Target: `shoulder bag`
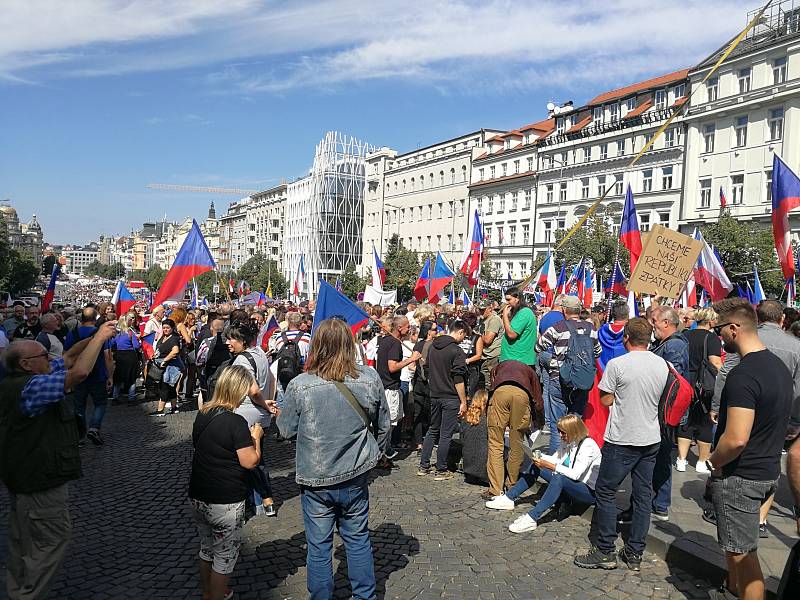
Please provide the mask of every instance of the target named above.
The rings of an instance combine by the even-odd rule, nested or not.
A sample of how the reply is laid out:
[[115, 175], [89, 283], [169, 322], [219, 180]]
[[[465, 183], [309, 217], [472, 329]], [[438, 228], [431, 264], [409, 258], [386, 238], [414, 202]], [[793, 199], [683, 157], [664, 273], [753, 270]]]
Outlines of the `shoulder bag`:
[[340, 392], [364, 421], [365, 428], [371, 433], [373, 432], [372, 425], [366, 412], [362, 406], [360, 405], [352, 392], [343, 382], [333, 381], [334, 384]]

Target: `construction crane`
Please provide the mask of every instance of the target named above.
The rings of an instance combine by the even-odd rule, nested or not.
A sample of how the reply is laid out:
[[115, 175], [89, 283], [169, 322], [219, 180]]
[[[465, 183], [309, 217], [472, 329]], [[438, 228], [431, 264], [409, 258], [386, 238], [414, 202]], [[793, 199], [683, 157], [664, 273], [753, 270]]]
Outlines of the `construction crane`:
[[151, 183], [146, 185], [148, 189], [183, 192], [190, 192], [209, 193], [244, 196], [249, 196], [258, 192], [260, 190], [256, 190], [233, 188], [209, 187], [186, 185]]

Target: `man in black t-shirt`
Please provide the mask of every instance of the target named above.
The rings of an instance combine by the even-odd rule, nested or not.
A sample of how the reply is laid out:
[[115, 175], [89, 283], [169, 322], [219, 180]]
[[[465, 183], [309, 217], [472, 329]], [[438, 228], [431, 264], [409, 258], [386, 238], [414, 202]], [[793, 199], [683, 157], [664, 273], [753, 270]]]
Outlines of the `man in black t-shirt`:
[[792, 404], [793, 392], [792, 378], [784, 363], [767, 349], [758, 337], [756, 312], [747, 300], [737, 298], [721, 301], [713, 306], [719, 317], [713, 331], [722, 337], [725, 351], [738, 353], [742, 361], [729, 372], [722, 393], [715, 449], [707, 462], [711, 473], [711, 489], [717, 520], [718, 542], [725, 552], [728, 569], [727, 590], [720, 589], [711, 597], [763, 598], [765, 587], [757, 553], [759, 534], [759, 513], [761, 506], [774, 492], [781, 473], [780, 458]]
[[[379, 340], [376, 361], [376, 369], [383, 385], [390, 412], [391, 426], [395, 427], [403, 417], [403, 408], [401, 398], [400, 382], [401, 370], [406, 366], [418, 360], [422, 355], [418, 352], [412, 352], [411, 356], [403, 361], [403, 349], [401, 339], [408, 334], [409, 326], [408, 319], [404, 316], [398, 316], [391, 319], [390, 332]], [[385, 452], [390, 460], [396, 454], [388, 447]], [[387, 440], [392, 438], [387, 436]]]

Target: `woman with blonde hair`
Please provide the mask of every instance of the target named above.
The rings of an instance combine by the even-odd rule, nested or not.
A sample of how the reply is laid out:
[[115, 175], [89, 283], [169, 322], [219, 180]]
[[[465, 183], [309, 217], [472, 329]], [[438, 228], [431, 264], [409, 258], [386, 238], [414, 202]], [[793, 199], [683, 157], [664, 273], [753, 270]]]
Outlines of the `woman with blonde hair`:
[[332, 318], [317, 324], [306, 363], [306, 372], [292, 379], [285, 391], [283, 408], [277, 420], [281, 435], [286, 438], [296, 437], [296, 480], [301, 488], [301, 502], [307, 542], [307, 586], [311, 599], [333, 598], [334, 584], [332, 562], [334, 527], [335, 523], [344, 541], [353, 599], [376, 599], [376, 584], [372, 551], [368, 527], [369, 505], [368, 473], [377, 463], [390, 431], [389, 409], [380, 379], [375, 369], [356, 365], [353, 349], [354, 339], [351, 329], [343, 320]]
[[141, 345], [138, 337], [138, 333], [132, 326], [128, 314], [121, 316], [117, 322], [118, 333], [111, 341], [111, 349], [114, 362], [113, 385], [113, 400], [115, 404], [119, 401], [120, 393], [126, 390], [128, 398], [128, 404], [136, 403], [136, 381], [141, 371]]
[[194, 450], [189, 487], [189, 496], [200, 539], [199, 566], [203, 598], [209, 600], [227, 600], [234, 594], [226, 586], [239, 556], [242, 528], [245, 521], [245, 501], [249, 492], [248, 471], [259, 465], [261, 458], [260, 443], [264, 431], [258, 423], [249, 429], [245, 419], [235, 413], [253, 384], [254, 378], [247, 369], [238, 365], [226, 367], [218, 379], [213, 398], [200, 409], [194, 423], [192, 435]]
[[697, 474], [709, 474], [706, 463], [710, 455], [713, 438], [713, 424], [710, 413], [715, 380], [718, 372], [722, 365], [722, 344], [719, 337], [711, 330], [717, 319], [717, 313], [711, 308], [702, 308], [693, 311], [693, 319], [696, 324], [694, 329], [685, 329], [682, 333], [688, 342], [689, 366], [686, 378], [695, 387], [696, 402], [692, 403], [678, 428], [677, 435], [677, 444], [676, 471], [685, 472], [688, 465], [688, 455], [692, 440], [696, 440], [698, 448], [698, 457], [695, 468]]
[[554, 455], [542, 455], [538, 458], [534, 458], [528, 472], [521, 475], [516, 484], [504, 494], [486, 502], [486, 507], [498, 510], [514, 510], [515, 500], [540, 477], [548, 483], [547, 490], [531, 511], [518, 517], [509, 527], [510, 532], [520, 533], [534, 530], [542, 516], [561, 499], [581, 504], [595, 504], [594, 488], [601, 462], [601, 452], [599, 446], [588, 434], [588, 430], [579, 415], [567, 414], [558, 420], [557, 427], [561, 442], [559, 447]]

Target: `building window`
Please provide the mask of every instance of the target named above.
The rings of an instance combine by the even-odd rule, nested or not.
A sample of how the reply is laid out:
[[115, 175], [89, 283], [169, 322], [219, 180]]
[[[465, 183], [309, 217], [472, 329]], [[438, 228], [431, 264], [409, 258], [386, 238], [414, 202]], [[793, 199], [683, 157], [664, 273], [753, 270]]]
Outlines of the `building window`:
[[665, 227], [669, 228], [670, 224], [670, 214], [668, 213], [659, 213], [659, 224], [660, 224]]
[[557, 225], [558, 229], [561, 230], [565, 229], [565, 220], [563, 219], [559, 219]]
[[666, 108], [667, 98], [667, 91], [663, 89], [655, 90], [655, 109], [662, 109]]
[[787, 61], [786, 57], [780, 57], [773, 60], [772, 64], [773, 84], [777, 85], [786, 82], [787, 66]]
[[552, 168], [553, 164], [553, 156], [551, 155], [544, 155], [543, 158], [543, 169], [548, 169]]
[[665, 147], [670, 148], [675, 147], [676, 143], [676, 135], [677, 127], [673, 127], [666, 130], [664, 134], [665, 143]]
[[522, 227], [522, 244], [524, 245], [528, 245], [529, 243], [530, 226], [528, 224], [524, 224], [520, 227]]
[[616, 142], [617, 150], [617, 156], [624, 156], [625, 154], [625, 139], [621, 139]]
[[506, 150], [510, 149], [511, 147], [511, 141], [510, 139], [506, 139], [504, 145]]
[[643, 175], [642, 188], [643, 192], [651, 192], [653, 184], [653, 169], [646, 169], [642, 171]]
[[752, 71], [751, 68], [746, 68], [738, 70], [738, 88], [740, 94], [750, 92], [751, 88], [751, 75]]
[[703, 127], [704, 153], [712, 153], [714, 150], [715, 124], [708, 124]]
[[623, 174], [619, 173], [615, 175], [615, 184], [614, 182], [615, 190], [615, 195], [623, 195], [624, 188], [623, 187]]
[[765, 202], [771, 204], [772, 200], [772, 169], [765, 170], [766, 189]]
[[735, 130], [735, 147], [742, 147], [746, 146], [747, 140], [747, 136], [748, 116], [743, 116], [736, 119]]
[[515, 160], [514, 163], [514, 172], [515, 174], [519, 174], [520, 172], [520, 162], [519, 160]]
[[710, 208], [711, 202], [711, 179], [704, 179], [700, 181], [700, 208]]
[[592, 151], [592, 147], [588, 147], [584, 149], [584, 162], [589, 162], [591, 161]]
[[455, 170], [456, 169], [452, 168], [450, 170], [450, 182], [451, 184], [455, 184], [456, 182], [456, 177]]
[[561, 184], [560, 182], [559, 193], [559, 201], [566, 201], [567, 199], [567, 184], [566, 182], [562, 182]]
[[488, 242], [490, 246], [492, 242], [492, 238], [493, 228], [490, 226], [486, 226], [485, 229], [486, 238]]
[[584, 178], [582, 179], [581, 180], [581, 198], [584, 199], [588, 199], [589, 197], [589, 178]]
[[769, 118], [768, 122], [769, 130], [769, 140], [773, 141], [782, 140], [782, 135], [784, 111], [783, 108], [778, 108], [769, 111]]
[[494, 179], [496, 174], [496, 168], [493, 164], [491, 167], [490, 165], [490, 179]]
[[673, 166], [668, 166], [662, 168], [662, 189], [667, 190], [672, 189], [673, 185]]
[[525, 190], [525, 198], [524, 209], [528, 211], [531, 207], [532, 199], [532, 188], [531, 190], [530, 188]]
[[600, 157], [599, 155], [600, 160], [603, 160], [608, 158], [608, 143], [604, 143], [600, 145]]
[[507, 195], [504, 193], [499, 195], [499, 205], [498, 212], [504, 212], [505, 210], [506, 200], [505, 196]]
[[459, 216], [462, 217], [465, 215], [465, 201], [463, 198], [459, 203]]
[[507, 163], [502, 163], [501, 168], [502, 166], [502, 176], [506, 176], [507, 175], [508, 167]]
[[487, 208], [486, 213], [490, 215], [493, 211], [493, 206], [494, 202], [493, 201], [493, 196], [488, 196]]
[[605, 194], [606, 188], [606, 177], [605, 175], [602, 175], [598, 176], [598, 196], [602, 196]]
[[544, 242], [549, 244], [552, 240], [552, 227], [553, 223], [550, 221], [543, 221], [544, 229]]
[[548, 203], [552, 203], [554, 198], [554, 185], [552, 184], [547, 184], [546, 187], [546, 202]]
[[650, 213], [644, 213], [639, 215], [639, 219], [640, 227], [641, 232], [648, 232], [650, 229]]
[[686, 95], [685, 88], [685, 84], [682, 83], [674, 87], [674, 96], [675, 100], [676, 100]]
[[467, 180], [467, 168], [466, 166], [462, 166], [461, 169], [461, 173], [462, 175], [461, 180], [462, 182], [466, 182]]
[[627, 111], [627, 112], [631, 112], [636, 109], [637, 104], [636, 100], [636, 96], [628, 99], [626, 103]]
[[410, 181], [411, 183], [411, 191], [414, 191], [416, 188], [416, 181], [414, 177], [412, 177]]
[[610, 112], [610, 121], [613, 122], [619, 120], [619, 108], [620, 108], [618, 103], [614, 103], [609, 106]]
[[513, 262], [510, 261], [506, 263], [508, 271], [509, 274], [513, 276]]
[[731, 201], [732, 205], [739, 205], [743, 204], [744, 182], [744, 175], [742, 174], [740, 175], [735, 175], [731, 176], [731, 182], [732, 196]]
[[716, 101], [718, 98], [719, 81], [716, 77], [708, 80], [706, 84], [707, 98], [708, 102]]
[[451, 218], [455, 218], [455, 212], [454, 201], [449, 201], [448, 204], [448, 217]]
[[599, 107], [595, 107], [593, 111], [593, 121], [596, 123], [602, 123], [603, 121], [603, 107], [601, 106]]
[[556, 121], [556, 134], [560, 134], [564, 133], [565, 129], [565, 120], [563, 117], [559, 117]]
[[516, 226], [513, 225], [509, 227], [509, 241], [511, 246], [514, 246], [516, 241]]
[[530, 172], [534, 170], [534, 158], [532, 157], [528, 157], [527, 160], [527, 171]]
[[518, 207], [518, 191], [514, 191], [511, 195], [511, 206], [510, 210], [512, 211], [516, 211]]

